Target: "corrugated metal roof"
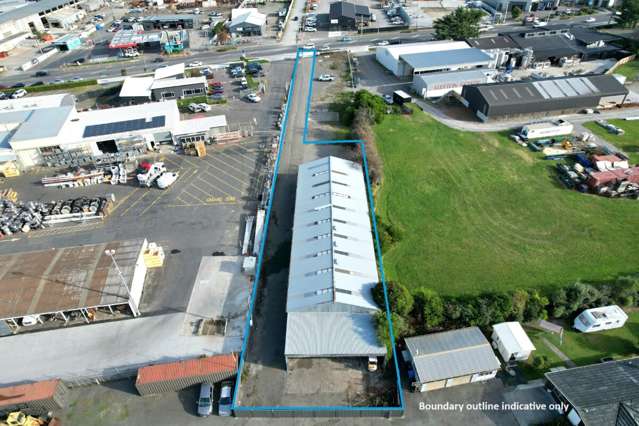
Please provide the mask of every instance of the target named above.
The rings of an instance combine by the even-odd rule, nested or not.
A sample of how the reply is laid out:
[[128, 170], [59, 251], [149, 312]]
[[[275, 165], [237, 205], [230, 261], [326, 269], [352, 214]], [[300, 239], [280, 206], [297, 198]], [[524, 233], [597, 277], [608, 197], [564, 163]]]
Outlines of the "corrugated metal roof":
[[386, 348], [380, 344], [377, 337], [376, 328], [372, 314], [356, 314], [332, 312], [289, 312], [287, 318], [285, 355], [295, 357], [342, 356], [346, 357], [355, 356], [386, 356]]
[[160, 79], [184, 75], [185, 69], [185, 63], [178, 63], [164, 67], [156, 69], [154, 73], [154, 77], [156, 80]]
[[139, 97], [150, 98], [151, 94], [151, 86], [154, 81], [154, 77], [127, 77], [123, 82], [119, 95], [119, 97]]
[[378, 310], [373, 300], [371, 290], [379, 281], [370, 222], [366, 188], [361, 165], [336, 157], [326, 157], [300, 166], [298, 174], [287, 300], [287, 311], [321, 310], [324, 304], [343, 304], [371, 310]]
[[0, 15], [0, 24], [21, 19], [33, 15], [37, 15], [42, 12], [62, 6], [70, 4], [72, 0], [41, 0], [39, 1], [31, 2], [27, 5], [22, 7], [10, 10]]
[[75, 109], [73, 106], [58, 106], [60, 107], [42, 108], [32, 110], [27, 118], [16, 131], [11, 139], [11, 143], [27, 140], [40, 139], [54, 137], [58, 135]]
[[440, 51], [447, 51], [459, 49], [466, 49], [469, 47], [468, 43], [461, 41], [456, 41], [445, 40], [441, 41], [434, 41], [414, 43], [392, 45], [376, 48], [380, 52], [385, 52], [392, 57], [396, 59], [403, 55]]
[[162, 79], [154, 81], [151, 86], [151, 90], [165, 88], [185, 86], [187, 85], [202, 84], [206, 85], [206, 77], [202, 76], [185, 78], [175, 79]]
[[461, 329], [408, 338], [405, 341], [414, 363], [419, 380], [424, 383], [483, 372], [490, 372], [500, 368], [500, 364], [489, 343], [478, 327], [469, 327]]
[[137, 375], [136, 384], [143, 384], [155, 382], [174, 380], [187, 377], [208, 375], [220, 372], [227, 372], [232, 373], [237, 371], [237, 357], [233, 354], [225, 354], [189, 360], [148, 366], [139, 369]]
[[552, 384], [570, 403], [577, 411], [586, 426], [615, 425], [620, 403], [632, 403], [636, 404], [639, 399], [639, 358], [631, 358], [631, 359], [607, 362], [553, 372], [546, 373], [546, 377]]
[[36, 401], [50, 398], [54, 395], [61, 380], [48, 380], [38, 382], [14, 386], [0, 388], [0, 407], [26, 403], [32, 401]]
[[400, 55], [400, 59], [403, 60], [417, 72], [423, 69], [434, 69], [451, 66], [460, 65], [488, 63], [491, 61], [491, 56], [479, 49], [473, 48], [467, 48], [465, 49], [458, 49], [447, 51], [440, 51], [421, 53], [404, 54]]
[[466, 42], [472, 47], [488, 50], [495, 49], [511, 49], [519, 47], [510, 37], [506, 36], [493, 36], [491, 37], [487, 37], [467, 39]]
[[496, 72], [489, 70], [471, 69], [469, 70], [443, 72], [420, 74], [413, 76], [414, 80], [419, 79], [428, 85], [432, 85], [442, 83], [459, 82], [461, 86], [464, 82], [473, 81], [487, 81], [488, 75], [492, 75]]
[[133, 278], [137, 261], [145, 243], [145, 239], [137, 239], [97, 244], [10, 254], [0, 256], [0, 318], [10, 318], [84, 308], [128, 303], [129, 297], [114, 266], [110, 257], [105, 254], [105, 249], [115, 249], [114, 256], [125, 280], [129, 283]]

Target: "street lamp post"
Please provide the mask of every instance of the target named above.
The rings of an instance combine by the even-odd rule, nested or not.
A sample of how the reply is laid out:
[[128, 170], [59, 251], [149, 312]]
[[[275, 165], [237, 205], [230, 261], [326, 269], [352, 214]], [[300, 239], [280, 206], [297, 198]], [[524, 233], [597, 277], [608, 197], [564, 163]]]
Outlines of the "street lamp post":
[[129, 304], [135, 317], [139, 316], [140, 314], [137, 304], [132, 297], [130, 290], [122, 273], [114, 257], [115, 251], [114, 249], [106, 249], [104, 253], [110, 257], [115, 268], [118, 274], [122, 284], [126, 290], [129, 300]]

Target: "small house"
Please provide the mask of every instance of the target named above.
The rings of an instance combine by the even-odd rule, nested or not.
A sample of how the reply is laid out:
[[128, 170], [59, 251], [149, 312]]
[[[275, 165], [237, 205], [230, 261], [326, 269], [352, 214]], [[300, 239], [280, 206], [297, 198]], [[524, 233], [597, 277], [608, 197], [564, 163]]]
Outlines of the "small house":
[[609, 306], [587, 309], [577, 316], [574, 321], [573, 327], [578, 330], [585, 333], [612, 329], [621, 327], [624, 325], [628, 318], [627, 314], [617, 305], [611, 305]]
[[407, 338], [405, 340], [407, 350], [404, 354], [406, 361], [410, 363], [413, 372], [414, 378], [411, 384], [412, 388], [422, 392], [445, 388], [458, 385], [483, 381], [494, 378], [501, 365], [489, 342], [478, 327], [469, 327], [461, 329]]
[[514, 361], [524, 361], [528, 359], [530, 355], [536, 348], [528, 336], [519, 322], [505, 322], [493, 325], [493, 332], [491, 337], [493, 342], [493, 346], [498, 350], [505, 362]]

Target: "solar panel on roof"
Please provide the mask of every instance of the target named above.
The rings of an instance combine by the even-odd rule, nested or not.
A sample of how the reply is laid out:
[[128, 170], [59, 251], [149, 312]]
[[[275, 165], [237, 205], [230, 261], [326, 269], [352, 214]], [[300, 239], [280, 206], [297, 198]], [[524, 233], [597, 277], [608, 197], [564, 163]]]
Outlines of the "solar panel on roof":
[[139, 119], [122, 121], [102, 124], [86, 126], [83, 133], [83, 138], [105, 135], [115, 133], [129, 132], [130, 131], [148, 129], [162, 127], [165, 125], [165, 116], [154, 116], [151, 120], [143, 119], [145, 118]]
[[541, 81], [543, 82], [539, 82], [539, 83], [546, 91], [550, 96], [552, 98], [561, 98], [566, 97], [555, 83], [555, 81]]
[[579, 79], [585, 84], [585, 85], [591, 89], [593, 93], [598, 93], [599, 91], [599, 89], [587, 78], [583, 78], [583, 77]]
[[589, 87], [588, 87], [579, 79], [577, 78], [567, 79], [566, 81], [578, 94], [583, 96], [592, 94], [592, 92]]
[[557, 80], [555, 81], [557, 85], [562, 91], [566, 96], [575, 97], [573, 96], [578, 96], [578, 93], [564, 80]]

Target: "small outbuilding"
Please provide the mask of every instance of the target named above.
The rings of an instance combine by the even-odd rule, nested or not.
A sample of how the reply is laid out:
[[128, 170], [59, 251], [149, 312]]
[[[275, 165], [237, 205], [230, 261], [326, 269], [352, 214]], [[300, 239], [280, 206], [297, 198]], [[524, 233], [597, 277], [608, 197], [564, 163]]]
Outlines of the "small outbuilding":
[[493, 325], [493, 332], [491, 337], [493, 342], [493, 346], [498, 350], [505, 362], [514, 361], [523, 361], [527, 360], [532, 352], [536, 349], [534, 345], [519, 322], [505, 322]]
[[407, 350], [404, 354], [406, 360], [411, 364], [414, 375], [411, 386], [421, 392], [429, 391], [464, 384], [488, 380], [494, 378], [501, 365], [489, 342], [478, 327], [469, 327], [461, 329], [407, 338], [405, 340]]
[[623, 327], [628, 318], [627, 314], [617, 305], [611, 305], [609, 306], [587, 309], [577, 316], [574, 321], [573, 327], [578, 330], [585, 333], [612, 329]]
[[342, 29], [354, 29], [358, 27], [367, 25], [372, 18], [372, 15], [368, 6], [356, 4], [344, 1], [330, 3], [329, 15], [330, 25], [337, 26]]

